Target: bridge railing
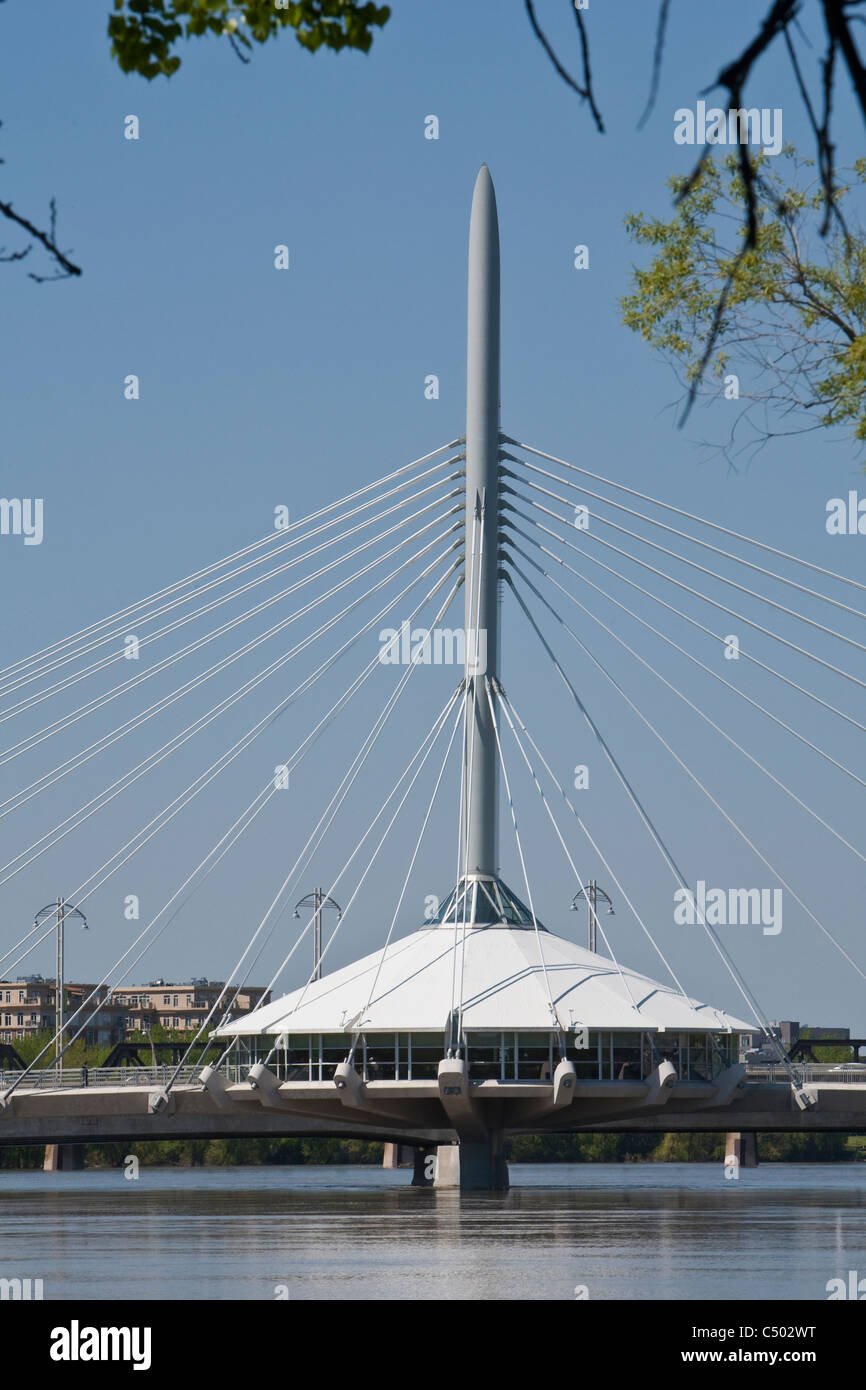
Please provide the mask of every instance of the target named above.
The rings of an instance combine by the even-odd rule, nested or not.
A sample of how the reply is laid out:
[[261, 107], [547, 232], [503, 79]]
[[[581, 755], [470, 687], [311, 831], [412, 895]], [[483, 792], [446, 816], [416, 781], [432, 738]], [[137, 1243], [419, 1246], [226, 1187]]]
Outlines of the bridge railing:
[[[78, 1067], [51, 1067], [33, 1070], [22, 1082], [20, 1071], [0, 1071], [0, 1091], [20, 1080], [20, 1088], [26, 1090], [78, 1089], [84, 1087], [163, 1087], [174, 1077], [175, 1067], [169, 1063], [154, 1066]], [[807, 1063], [793, 1063], [793, 1072], [800, 1084], [866, 1084], [866, 1067]], [[760, 1063], [747, 1066], [746, 1082], [756, 1084], [773, 1083], [790, 1084], [790, 1073], [780, 1063]], [[241, 1065], [231, 1061], [220, 1069], [228, 1082], [245, 1082], [249, 1069], [248, 1064]], [[175, 1085], [195, 1084], [203, 1068], [198, 1064], [183, 1066], [177, 1075]]]
[[[866, 1084], [866, 1066], [848, 1066], [837, 1064], [791, 1063], [793, 1073], [802, 1084]], [[769, 1082], [783, 1083], [791, 1081], [788, 1069], [778, 1062], [747, 1065], [746, 1082], [764, 1083]]]
[[[19, 1084], [21, 1089], [34, 1090], [78, 1089], [84, 1087], [117, 1086], [162, 1087], [173, 1077], [176, 1068], [168, 1064], [162, 1064], [155, 1067], [114, 1067], [92, 1068], [71, 1067], [35, 1069]], [[197, 1079], [202, 1069], [200, 1065], [188, 1065], [181, 1068], [175, 1084], [187, 1084]], [[21, 1071], [2, 1071], [0, 1075], [0, 1090], [21, 1079]]]

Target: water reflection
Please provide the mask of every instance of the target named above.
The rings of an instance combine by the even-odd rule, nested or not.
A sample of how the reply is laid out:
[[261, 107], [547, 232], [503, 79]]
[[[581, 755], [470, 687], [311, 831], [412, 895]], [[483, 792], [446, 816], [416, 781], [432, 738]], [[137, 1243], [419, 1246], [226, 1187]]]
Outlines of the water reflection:
[[512, 1165], [512, 1189], [508, 1194], [474, 1195], [413, 1190], [406, 1171], [332, 1167], [142, 1170], [139, 1182], [125, 1181], [122, 1171], [69, 1174], [0, 1172], [0, 1199], [4, 1233], [1, 1276], [42, 1277], [46, 1298], [274, 1299], [281, 1285], [292, 1299], [574, 1299], [575, 1286], [586, 1285], [590, 1299], [824, 1299], [826, 1282], [855, 1268], [866, 1273], [866, 1170], [860, 1165], [765, 1165], [726, 1182], [721, 1165]]

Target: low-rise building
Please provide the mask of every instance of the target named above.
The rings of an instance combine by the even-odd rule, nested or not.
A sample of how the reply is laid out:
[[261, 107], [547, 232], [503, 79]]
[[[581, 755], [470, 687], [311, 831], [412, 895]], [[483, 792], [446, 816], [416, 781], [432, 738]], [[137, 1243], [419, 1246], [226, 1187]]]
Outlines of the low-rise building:
[[114, 1001], [125, 1013], [127, 1038], [139, 1032], [149, 1032], [156, 1026], [178, 1031], [195, 1031], [208, 1016], [225, 989], [225, 996], [216, 1009], [212, 1021], [215, 1026], [222, 1018], [233, 1019], [248, 1013], [260, 1003], [269, 1001], [271, 993], [262, 987], [246, 986], [236, 992], [236, 986], [226, 987], [224, 982], [197, 978], [188, 982], [176, 983], [160, 979], [143, 986], [126, 986], [114, 993]]
[[[107, 987], [81, 983], [70, 983], [65, 986], [65, 1032], [68, 1037], [76, 1032], [85, 1015], [72, 1019], [83, 1002], [93, 996], [87, 1007], [87, 1025], [82, 1035], [88, 1045], [114, 1045], [159, 1026], [172, 1031], [195, 1032], [209, 1015], [225, 987], [225, 983], [199, 978], [182, 984], [159, 979], [142, 986], [124, 986], [111, 993]], [[0, 1041], [10, 1043], [27, 1036], [57, 1028], [56, 983], [39, 975], [32, 975], [13, 980], [0, 980]], [[242, 1016], [270, 998], [270, 992], [262, 987], [246, 986], [240, 989], [230, 985], [214, 1014], [213, 1023]]]
[[[18, 1039], [44, 1031], [55, 1032], [57, 1025], [55, 982], [40, 975], [30, 975], [14, 980], [0, 980], [0, 1041], [13, 1043]], [[122, 1015], [110, 999], [107, 987], [76, 983], [65, 985], [65, 1032], [68, 1037], [76, 1032], [85, 1015], [73, 1018], [84, 1002], [94, 996], [86, 1010], [87, 1026], [82, 1035], [88, 1045], [107, 1044], [122, 1040], [124, 1021]]]

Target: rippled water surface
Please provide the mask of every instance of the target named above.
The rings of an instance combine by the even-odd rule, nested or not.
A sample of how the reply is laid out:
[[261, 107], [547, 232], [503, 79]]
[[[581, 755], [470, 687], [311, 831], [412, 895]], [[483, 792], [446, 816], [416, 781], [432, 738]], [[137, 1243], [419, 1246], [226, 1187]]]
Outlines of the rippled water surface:
[[411, 1189], [409, 1172], [356, 1167], [271, 1167], [204, 1169], [142, 1169], [138, 1182], [126, 1180], [121, 1170], [60, 1174], [0, 1171], [1, 1277], [43, 1278], [44, 1299], [364, 1299], [574, 1299], [576, 1286], [586, 1286], [590, 1299], [826, 1299], [826, 1282], [853, 1269], [866, 1276], [866, 1165], [768, 1164], [727, 1181], [719, 1164], [660, 1165], [512, 1165], [510, 1193], [486, 1196]]

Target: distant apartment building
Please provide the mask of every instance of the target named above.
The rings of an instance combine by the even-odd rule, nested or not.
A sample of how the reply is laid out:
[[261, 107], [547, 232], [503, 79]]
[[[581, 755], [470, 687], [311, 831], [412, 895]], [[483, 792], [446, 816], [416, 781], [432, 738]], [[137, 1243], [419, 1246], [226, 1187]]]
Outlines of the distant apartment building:
[[[57, 1026], [55, 982], [34, 975], [12, 980], [0, 980], [0, 1040], [9, 1043], [45, 1030], [55, 1031]], [[105, 986], [70, 983], [65, 988], [65, 1015], [67, 1035], [76, 1032], [85, 1015], [71, 1021], [84, 1001], [94, 996], [87, 1008], [88, 1022], [82, 1036], [89, 1045], [123, 1040], [123, 1017], [113, 1004]]]
[[[196, 1030], [210, 1012], [225, 987], [225, 983], [201, 978], [185, 983], [174, 983], [161, 980], [150, 982], [147, 986], [125, 987], [114, 994], [114, 1003], [125, 1013], [125, 1037], [142, 1032], [150, 1032], [154, 1026], [183, 1031]], [[248, 1013], [260, 1003], [269, 1001], [271, 993], [262, 987], [245, 986], [235, 995], [235, 986], [230, 986], [214, 1017], [214, 1023], [226, 1014], [234, 1018]]]
[[[65, 986], [66, 1035], [76, 1032], [85, 1015], [70, 1021], [84, 1001], [94, 995], [85, 1012], [89, 1015], [98, 1004], [82, 1035], [88, 1045], [115, 1045], [141, 1033], [150, 1033], [155, 1026], [183, 1032], [196, 1031], [208, 1015], [225, 987], [224, 983], [200, 978], [184, 983], [172, 983], [160, 979], [143, 986], [126, 986], [111, 994], [106, 986], [72, 983]], [[10, 1043], [41, 1031], [56, 1031], [56, 983], [35, 974], [12, 981], [0, 979], [0, 1041]], [[268, 1002], [271, 993], [262, 987], [245, 986], [236, 994], [232, 985], [214, 1016], [214, 1023], [230, 1011], [230, 1018], [249, 1013], [259, 1002]]]

